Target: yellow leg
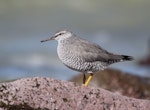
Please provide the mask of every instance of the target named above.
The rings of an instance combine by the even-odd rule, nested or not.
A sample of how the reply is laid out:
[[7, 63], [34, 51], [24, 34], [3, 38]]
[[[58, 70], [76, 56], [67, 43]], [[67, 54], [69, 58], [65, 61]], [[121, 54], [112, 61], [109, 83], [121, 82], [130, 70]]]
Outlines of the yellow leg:
[[91, 73], [86, 82], [84, 82], [86, 83], [82, 85], [84, 86], [88, 86], [91, 80], [92, 80], [93, 74]]

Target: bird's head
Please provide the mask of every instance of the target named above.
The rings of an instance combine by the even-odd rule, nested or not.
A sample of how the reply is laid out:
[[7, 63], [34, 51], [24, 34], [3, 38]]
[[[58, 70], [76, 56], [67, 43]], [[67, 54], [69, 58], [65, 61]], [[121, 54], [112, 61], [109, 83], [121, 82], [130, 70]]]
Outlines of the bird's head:
[[72, 36], [72, 32], [65, 30], [57, 32], [54, 36], [50, 37], [47, 39], [41, 41], [41, 42], [45, 42], [51, 40], [57, 40], [57, 41], [61, 40], [66, 39]]

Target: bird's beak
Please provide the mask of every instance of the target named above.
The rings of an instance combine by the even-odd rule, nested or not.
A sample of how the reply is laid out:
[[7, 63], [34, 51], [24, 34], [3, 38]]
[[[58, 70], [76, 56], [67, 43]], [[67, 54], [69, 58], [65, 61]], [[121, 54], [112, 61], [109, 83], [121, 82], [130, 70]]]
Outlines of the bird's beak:
[[54, 40], [55, 36], [51, 36], [53, 37], [50, 37], [44, 40], [39, 41], [41, 42], [45, 42], [50, 40]]

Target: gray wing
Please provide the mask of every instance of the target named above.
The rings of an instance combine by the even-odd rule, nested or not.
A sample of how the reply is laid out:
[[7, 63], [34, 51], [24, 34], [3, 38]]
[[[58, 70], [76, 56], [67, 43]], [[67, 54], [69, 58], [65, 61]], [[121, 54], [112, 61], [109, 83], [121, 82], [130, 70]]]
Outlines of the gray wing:
[[112, 55], [114, 54], [108, 52], [100, 47], [100, 46], [90, 42], [86, 40], [75, 37], [76, 40], [72, 40], [75, 41], [71, 43], [74, 44], [70, 47], [72, 51], [74, 51], [76, 55], [77, 55], [83, 59], [84, 60], [88, 62], [98, 61], [107, 62], [111, 60], [115, 55]]

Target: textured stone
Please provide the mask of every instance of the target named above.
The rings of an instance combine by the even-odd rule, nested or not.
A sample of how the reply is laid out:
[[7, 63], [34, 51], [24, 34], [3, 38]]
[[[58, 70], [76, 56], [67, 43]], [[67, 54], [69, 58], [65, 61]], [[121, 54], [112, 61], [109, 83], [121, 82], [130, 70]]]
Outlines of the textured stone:
[[148, 100], [143, 100], [131, 98], [119, 95], [105, 90], [100, 88], [86, 87], [79, 85], [75, 83], [65, 81], [61, 81], [48, 78], [36, 77], [32, 78], [27, 78], [18, 80], [13, 82], [5, 83], [0, 83], [0, 110], [5, 110], [9, 109], [14, 110], [30, 110], [34, 109], [43, 110], [139, 110], [146, 110], [150, 109], [150, 101]]
[[[137, 76], [132, 74], [123, 72], [119, 70], [108, 68], [110, 69], [106, 69], [103, 71], [98, 72], [93, 75], [93, 77], [92, 81], [91, 81], [89, 86], [97, 88], [102, 88], [106, 90], [113, 91], [111, 92], [116, 93], [127, 96], [127, 97], [131, 97], [141, 99], [146, 99], [150, 100], [150, 78], [146, 77], [147, 78]], [[70, 79], [71, 82], [75, 82], [79, 84], [82, 84], [83, 80], [83, 74], [80, 74]]]

